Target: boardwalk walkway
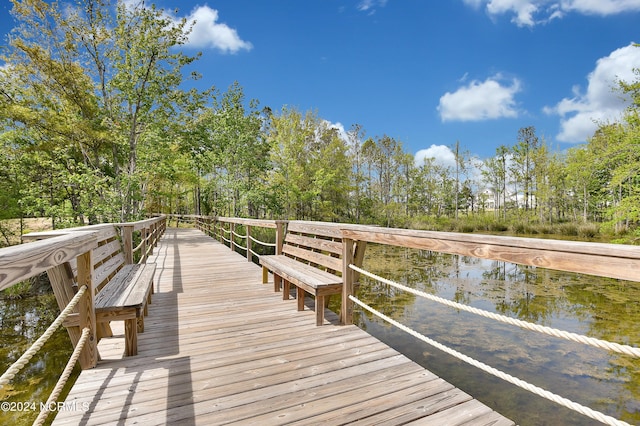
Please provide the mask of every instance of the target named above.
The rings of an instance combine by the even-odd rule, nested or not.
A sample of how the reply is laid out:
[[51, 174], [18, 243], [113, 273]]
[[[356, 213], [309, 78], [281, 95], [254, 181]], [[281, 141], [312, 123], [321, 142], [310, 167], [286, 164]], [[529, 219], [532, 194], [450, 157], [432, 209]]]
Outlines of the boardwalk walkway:
[[[240, 424], [402, 424], [412, 422], [437, 425], [447, 424], [508, 425], [513, 423], [354, 326], [328, 325], [316, 328], [314, 312], [296, 312], [296, 301], [282, 301], [281, 294], [273, 293], [273, 285], [261, 285], [261, 268], [196, 230], [168, 229], [152, 259], [158, 264], [153, 302], [138, 342], [139, 355], [123, 359], [124, 341], [122, 336], [102, 340], [99, 346], [102, 359], [96, 368], [83, 371], [70, 392], [65, 409], [58, 413], [54, 424], [167, 424], [185, 425]], [[327, 312], [328, 321], [337, 323], [337, 318]]]

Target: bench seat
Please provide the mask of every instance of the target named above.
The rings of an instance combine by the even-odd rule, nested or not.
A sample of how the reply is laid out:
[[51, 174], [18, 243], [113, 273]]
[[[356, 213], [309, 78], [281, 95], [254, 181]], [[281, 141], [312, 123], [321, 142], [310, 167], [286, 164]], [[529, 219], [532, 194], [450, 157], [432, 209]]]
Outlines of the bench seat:
[[[273, 273], [274, 281], [274, 290], [279, 292], [282, 283], [283, 297], [284, 301], [289, 298], [290, 283], [296, 287], [297, 306], [299, 311], [303, 310], [305, 294], [309, 293], [315, 297], [316, 325], [322, 325], [324, 321], [324, 310], [331, 295], [341, 294], [343, 285], [342, 272], [343, 262], [341, 257], [343, 249], [341, 225], [337, 224], [328, 225], [323, 223], [299, 221], [290, 221], [288, 226], [282, 249], [282, 254], [260, 256], [259, 261], [263, 269], [263, 283], [267, 283], [269, 270]], [[358, 244], [354, 249], [354, 263], [359, 266], [364, 255], [364, 244]]]
[[118, 272], [101, 290], [95, 297], [95, 309], [98, 322], [107, 322], [113, 320], [125, 320], [125, 352], [127, 356], [137, 355], [137, 332], [144, 332], [144, 317], [147, 312], [147, 304], [151, 304], [151, 295], [153, 291], [153, 278], [156, 268], [156, 263], [125, 265]]
[[307, 287], [315, 292], [320, 291], [326, 294], [336, 294], [341, 292], [343, 282], [341, 278], [333, 274], [305, 264], [284, 255], [273, 255], [269, 256], [260, 256], [260, 264], [273, 271], [277, 271], [282, 278], [304, 288]]

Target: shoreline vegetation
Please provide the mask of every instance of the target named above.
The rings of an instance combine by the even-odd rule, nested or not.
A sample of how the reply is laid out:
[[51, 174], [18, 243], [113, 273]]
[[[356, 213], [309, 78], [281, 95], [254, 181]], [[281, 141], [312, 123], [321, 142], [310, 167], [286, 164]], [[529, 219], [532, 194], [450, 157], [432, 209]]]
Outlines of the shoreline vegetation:
[[[413, 218], [397, 223], [395, 227], [410, 229], [467, 233], [487, 233], [497, 235], [544, 238], [564, 239], [591, 242], [604, 242], [630, 244], [636, 244], [637, 240], [632, 234], [626, 235], [614, 235], [601, 231], [599, 224], [570, 222], [549, 224], [523, 220], [514, 220], [506, 221], [498, 220], [489, 215], [479, 215], [475, 214], [454, 219], [445, 217], [437, 218]], [[47, 292], [46, 276], [36, 276], [31, 279], [15, 285], [0, 292], [0, 299], [15, 299], [39, 295]], [[2, 233], [1, 247], [20, 243], [20, 219], [0, 220], [0, 229]], [[48, 230], [52, 230], [52, 223], [50, 218], [24, 218], [22, 225], [23, 234]]]
[[50, 217], [54, 228], [106, 222], [125, 222], [139, 219], [152, 212], [234, 217], [275, 218], [373, 224], [390, 227], [472, 232], [503, 232], [548, 235], [555, 233], [577, 237], [595, 235], [594, 228], [621, 243], [640, 236], [640, 149], [640, 69], [634, 69], [634, 81], [612, 81], [612, 87], [629, 105], [617, 122], [600, 123], [592, 137], [561, 152], [531, 125], [522, 122], [516, 134], [502, 136], [493, 156], [482, 158], [466, 149], [464, 141], [445, 141], [448, 159], [416, 156], [391, 129], [381, 135], [372, 135], [357, 121], [341, 129], [312, 109], [304, 111], [288, 105], [265, 105], [245, 92], [239, 80], [224, 88], [213, 85], [201, 90], [190, 87], [200, 76], [192, 70], [201, 55], [181, 49], [190, 28], [186, 21], [168, 26], [164, 10], [141, 3], [134, 8], [90, 2], [68, 14], [61, 3], [38, 2], [36, 7], [28, 2], [12, 9], [16, 26], [0, 56], [6, 65], [0, 68], [0, 207], [0, 220], [21, 217]]

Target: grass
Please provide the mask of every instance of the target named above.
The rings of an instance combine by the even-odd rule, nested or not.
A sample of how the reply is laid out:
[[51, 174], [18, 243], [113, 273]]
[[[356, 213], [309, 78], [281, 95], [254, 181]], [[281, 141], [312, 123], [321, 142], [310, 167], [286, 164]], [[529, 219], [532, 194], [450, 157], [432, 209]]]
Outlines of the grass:
[[467, 233], [481, 233], [502, 234], [516, 236], [554, 236], [558, 238], [564, 238], [587, 241], [601, 240], [609, 238], [605, 233], [601, 232], [600, 224], [592, 223], [564, 222], [556, 223], [539, 222], [536, 218], [525, 218], [504, 220], [496, 218], [492, 215], [469, 215], [454, 219], [443, 217], [437, 218], [425, 216], [406, 221], [398, 226], [413, 229]]
[[[20, 242], [20, 219], [9, 219], [5, 220], [0, 220], [0, 247], [19, 244]], [[51, 218], [25, 218], [23, 221], [23, 233], [26, 234], [32, 232], [38, 232], [52, 229], [51, 224]]]

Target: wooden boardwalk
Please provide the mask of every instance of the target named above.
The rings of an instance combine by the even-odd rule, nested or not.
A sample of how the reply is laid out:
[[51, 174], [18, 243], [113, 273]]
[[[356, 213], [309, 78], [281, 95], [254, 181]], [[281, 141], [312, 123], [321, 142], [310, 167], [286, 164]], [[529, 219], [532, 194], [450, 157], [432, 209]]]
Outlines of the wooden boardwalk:
[[[295, 300], [283, 301], [280, 293], [274, 293], [272, 284], [262, 285], [260, 268], [197, 230], [169, 228], [151, 260], [157, 262], [155, 292], [145, 323], [145, 332], [139, 335], [138, 356], [123, 358], [124, 340], [122, 335], [102, 340], [99, 345], [101, 360], [96, 368], [82, 372], [67, 398], [65, 407], [58, 412], [53, 424], [145, 424], [207, 425], [220, 424], [402, 424], [409, 423], [434, 424], [509, 425], [513, 423], [356, 327], [338, 325], [336, 316], [327, 311], [327, 320], [335, 324], [315, 327], [315, 314], [310, 310], [297, 313]], [[123, 334], [119, 324], [114, 322], [114, 332]]]

